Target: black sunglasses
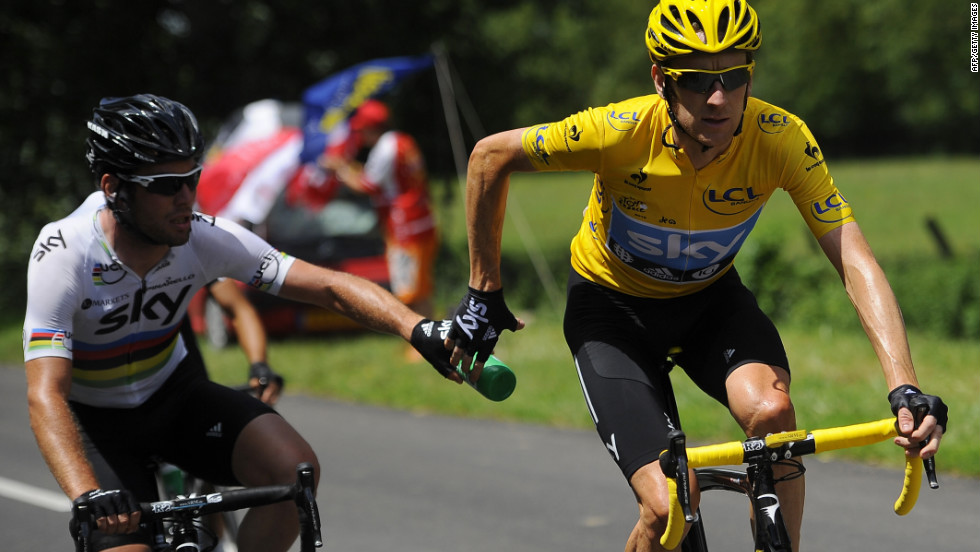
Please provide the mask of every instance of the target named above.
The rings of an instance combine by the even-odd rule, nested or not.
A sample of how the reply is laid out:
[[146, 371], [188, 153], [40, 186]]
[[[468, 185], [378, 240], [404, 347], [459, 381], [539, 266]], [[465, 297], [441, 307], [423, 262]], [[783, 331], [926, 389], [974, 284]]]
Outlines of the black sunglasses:
[[191, 191], [195, 190], [199, 182], [202, 166], [199, 165], [190, 171], [185, 173], [179, 174], [170, 173], [153, 175], [129, 175], [117, 174], [118, 178], [124, 181], [134, 183], [143, 187], [150, 193], [167, 196], [175, 196], [186, 184]]
[[718, 70], [676, 69], [668, 67], [660, 67], [664, 74], [672, 78], [681, 87], [700, 94], [707, 93], [718, 80], [726, 91], [732, 91], [748, 83], [754, 70], [755, 62], [747, 64]]

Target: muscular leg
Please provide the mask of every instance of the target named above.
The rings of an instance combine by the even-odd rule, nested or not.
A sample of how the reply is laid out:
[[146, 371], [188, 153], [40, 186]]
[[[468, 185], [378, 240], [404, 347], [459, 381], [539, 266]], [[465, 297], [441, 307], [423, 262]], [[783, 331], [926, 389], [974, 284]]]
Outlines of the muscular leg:
[[[730, 409], [733, 416], [748, 437], [759, 436], [796, 429], [795, 411], [789, 396], [789, 374], [781, 367], [755, 363], [739, 366], [728, 378], [726, 384]], [[799, 550], [801, 525], [803, 512], [805, 484], [803, 476], [776, 484], [776, 493], [779, 498], [784, 520], [795, 550]], [[793, 467], [773, 466], [774, 475], [777, 480], [782, 476], [795, 471]]]
[[[316, 456], [308, 443], [281, 416], [274, 414], [263, 414], [250, 422], [240, 434], [234, 446], [232, 464], [235, 475], [243, 485], [252, 486], [286, 484], [296, 480], [296, 465], [302, 462], [313, 463], [317, 483], [320, 471]], [[239, 529], [238, 545], [240, 552], [286, 552], [298, 536], [299, 528], [296, 507], [291, 501], [249, 510]]]

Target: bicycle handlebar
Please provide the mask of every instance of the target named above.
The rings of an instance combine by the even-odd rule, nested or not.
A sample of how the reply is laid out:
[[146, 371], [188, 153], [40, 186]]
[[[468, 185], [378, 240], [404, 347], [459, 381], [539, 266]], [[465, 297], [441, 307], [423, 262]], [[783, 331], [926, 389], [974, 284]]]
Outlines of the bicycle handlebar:
[[[321, 525], [314, 495], [314, 476], [312, 464], [307, 463], [297, 465], [297, 480], [295, 484], [273, 485], [216, 492], [201, 496], [183, 497], [156, 502], [140, 503], [141, 525], [158, 520], [179, 517], [195, 518], [210, 514], [267, 505], [291, 500], [295, 502], [300, 517], [302, 551], [322, 547]], [[76, 542], [76, 552], [87, 552], [91, 549], [90, 537], [95, 524], [89, 502], [84, 499], [77, 499], [73, 504], [72, 534]]]
[[[683, 449], [683, 432], [671, 432], [671, 446], [660, 455], [661, 468], [667, 478], [670, 503], [668, 511], [667, 529], [660, 539], [660, 544], [670, 551], [677, 547], [683, 535], [684, 523], [694, 521], [694, 517], [690, 510], [690, 496], [680, 496], [686, 493], [689, 478], [687, 469], [680, 470], [680, 457], [687, 456], [686, 463], [689, 468], [757, 463], [766, 459], [772, 461], [845, 448], [857, 447], [877, 443], [897, 435], [894, 417], [873, 422], [810, 431], [800, 430], [769, 435], [764, 438], [751, 438], [746, 440]], [[923, 462], [913, 458], [906, 458], [905, 480], [901, 494], [894, 504], [896, 514], [904, 515], [911, 511], [918, 497], [922, 478]], [[930, 481], [934, 481], [934, 473], [930, 471]]]

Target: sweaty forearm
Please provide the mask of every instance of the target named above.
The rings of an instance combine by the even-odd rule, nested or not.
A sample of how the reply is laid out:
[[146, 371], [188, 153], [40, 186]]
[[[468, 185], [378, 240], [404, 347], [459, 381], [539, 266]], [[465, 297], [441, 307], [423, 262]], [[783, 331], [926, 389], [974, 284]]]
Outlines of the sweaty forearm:
[[100, 486], [85, 455], [80, 436], [70, 409], [62, 397], [37, 397], [29, 395], [29, 411], [32, 428], [41, 453], [57, 482], [68, 497], [73, 499], [88, 491]]
[[486, 291], [500, 289], [502, 285], [500, 271], [501, 243], [510, 176], [513, 172], [534, 170], [521, 148], [521, 134], [523, 129], [516, 129], [490, 136], [478, 142], [470, 156], [467, 174], [466, 205], [468, 238], [470, 261], [470, 287]]
[[897, 301], [884, 273], [875, 258], [857, 223], [852, 222], [832, 231], [820, 239], [820, 244], [840, 275], [848, 296], [854, 307], [881, 365], [889, 390], [904, 384], [916, 385], [916, 379], [903, 318]]
[[846, 272], [845, 285], [849, 297], [857, 312], [862, 325], [880, 362], [889, 390], [904, 384], [917, 385], [916, 377], [911, 358], [904, 321], [897, 301], [883, 272], [876, 262], [867, 262], [862, 266], [845, 267]]

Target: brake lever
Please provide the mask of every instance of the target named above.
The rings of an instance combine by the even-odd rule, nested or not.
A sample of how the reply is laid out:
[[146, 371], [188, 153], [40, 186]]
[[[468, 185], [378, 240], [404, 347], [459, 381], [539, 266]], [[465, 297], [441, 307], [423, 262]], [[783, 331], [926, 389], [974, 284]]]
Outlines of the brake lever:
[[[297, 466], [297, 492], [294, 500], [298, 508], [301, 525], [307, 526], [311, 529], [312, 545], [316, 548], [320, 548], [323, 544], [319, 514], [314, 495], [315, 480], [313, 466], [307, 462]], [[304, 533], [303, 538], [307, 538]]]
[[[931, 489], [939, 489], [938, 477], [936, 469], [935, 456], [922, 460], [928, 482]], [[920, 405], [915, 407], [913, 413], [915, 428], [918, 428], [922, 421], [928, 413], [928, 405]], [[920, 442], [920, 448], [925, 446], [930, 442], [928, 437], [924, 441]]]
[[686, 436], [681, 430], [673, 430], [668, 435], [668, 449], [664, 452], [668, 457], [666, 470], [664, 470], [664, 459], [662, 454], [661, 459], [662, 469], [666, 475], [668, 470], [675, 474], [675, 479], [677, 483], [677, 497], [686, 521], [690, 523], [697, 520], [691, 509], [690, 481], [686, 451]]

